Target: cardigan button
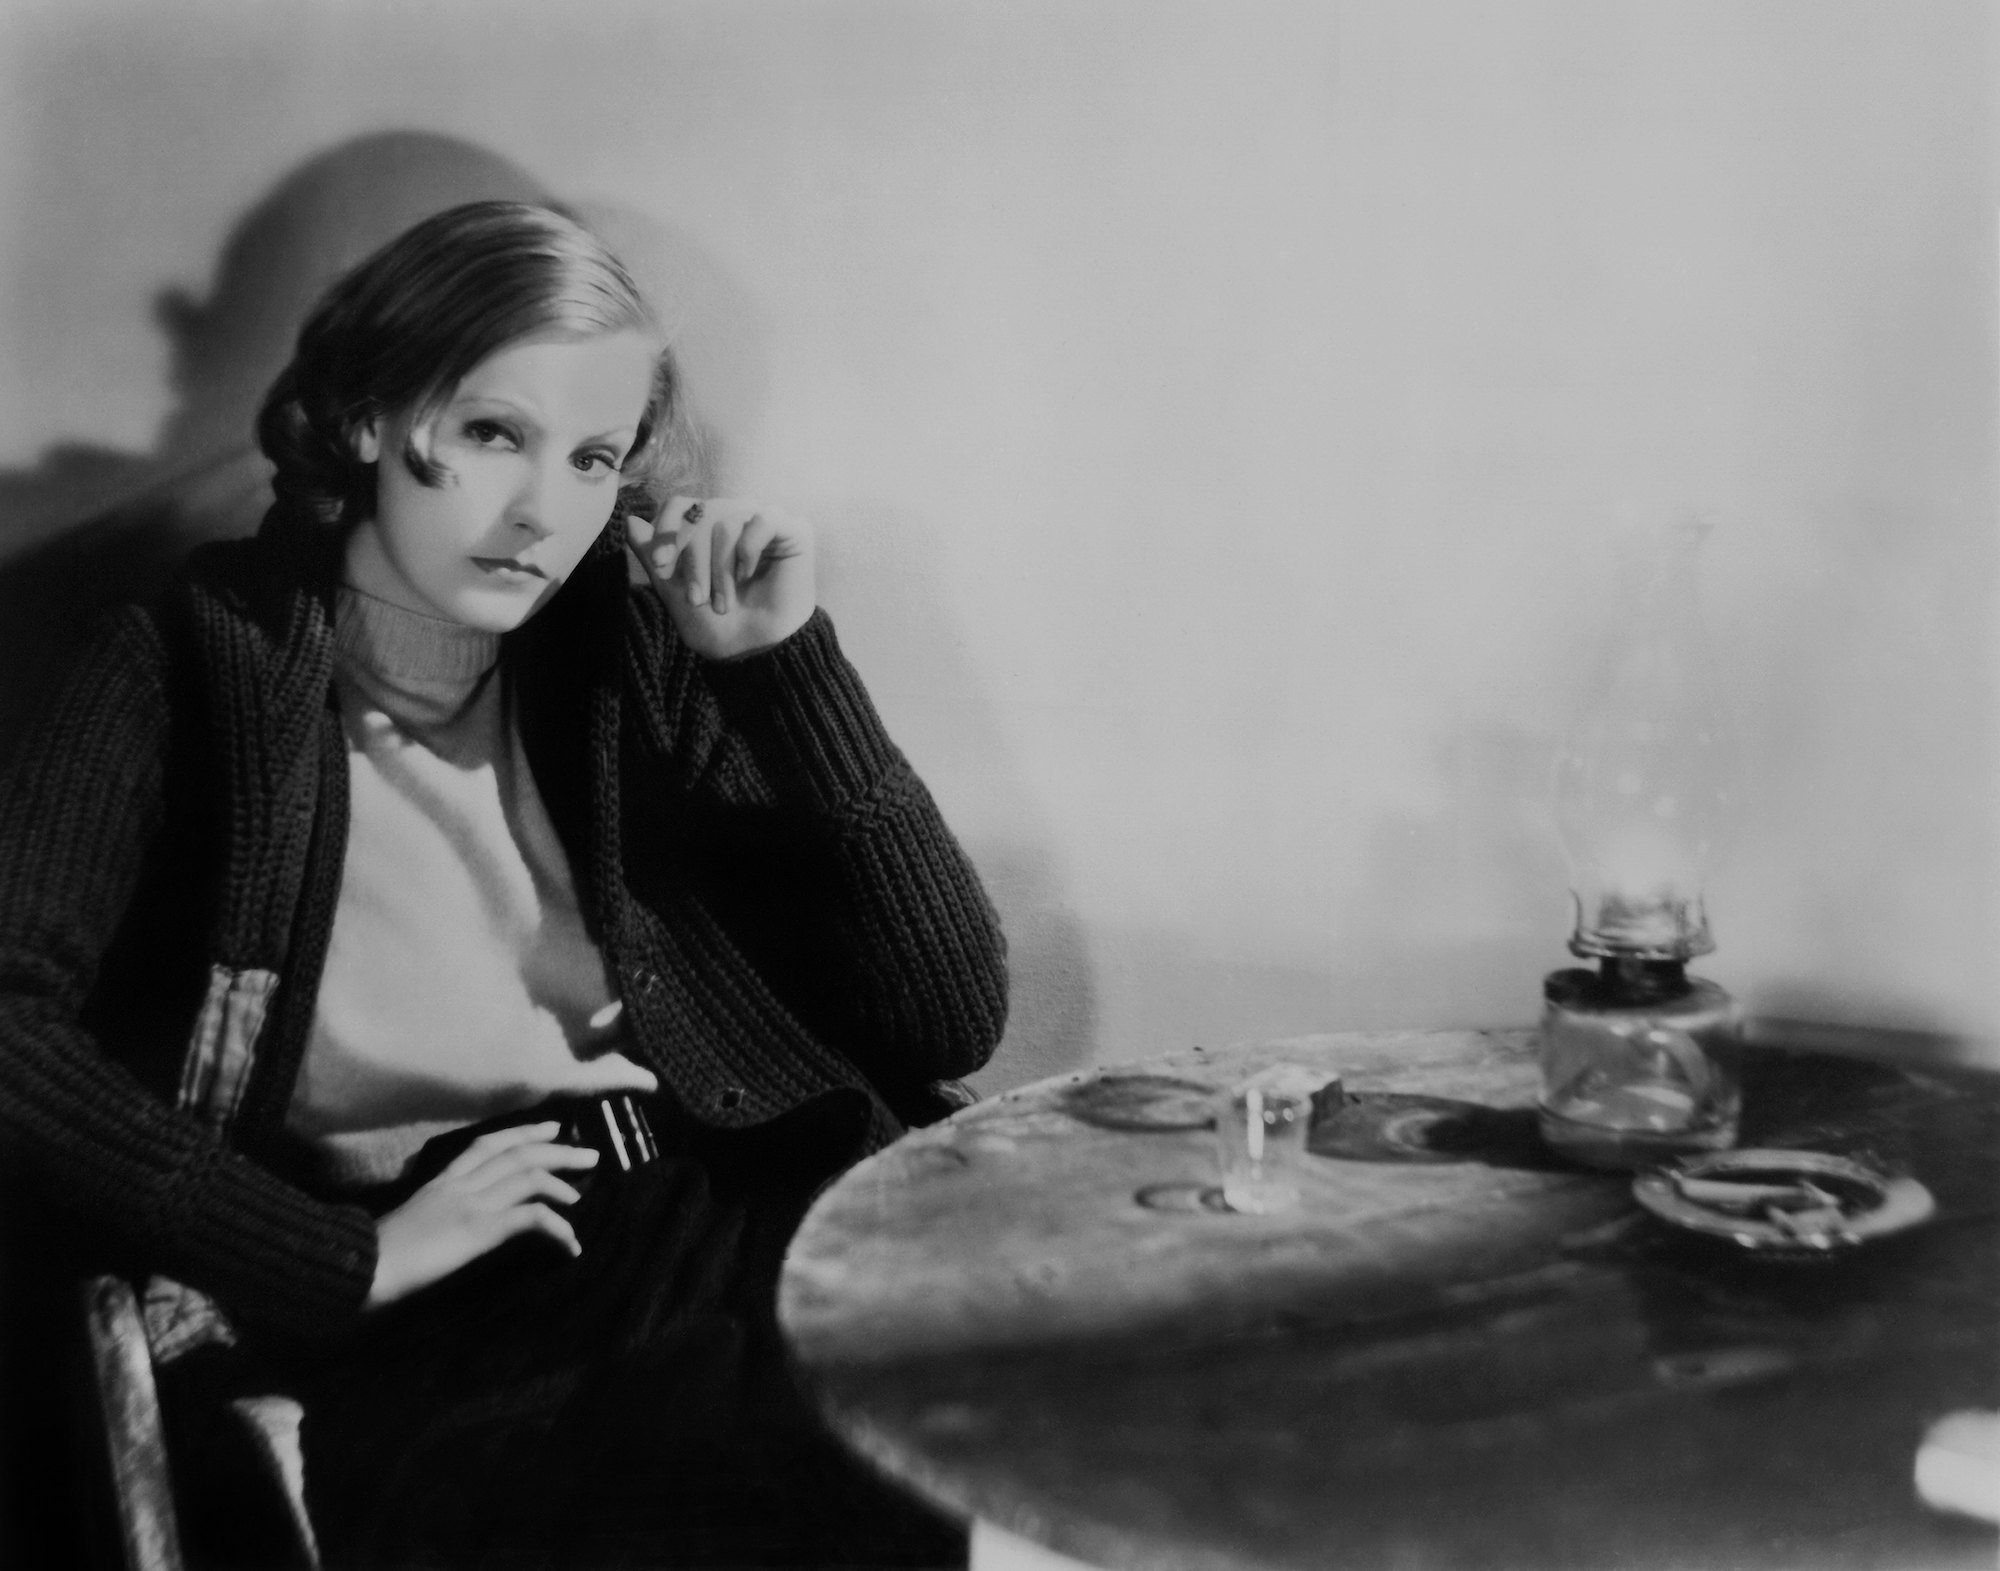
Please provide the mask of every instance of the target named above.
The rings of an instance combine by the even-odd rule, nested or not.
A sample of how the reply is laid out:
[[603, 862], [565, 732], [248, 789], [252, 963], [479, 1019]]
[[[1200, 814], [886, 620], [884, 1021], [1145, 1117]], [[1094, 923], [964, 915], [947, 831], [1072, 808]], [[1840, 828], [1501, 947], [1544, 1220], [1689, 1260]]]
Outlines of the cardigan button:
[[648, 998], [656, 998], [662, 988], [662, 980], [656, 971], [640, 967], [632, 973], [632, 980], [639, 993]]
[[718, 1107], [724, 1111], [733, 1111], [742, 1106], [746, 1096], [744, 1088], [737, 1086], [730, 1086], [722, 1089], [718, 1094], [716, 1099]]

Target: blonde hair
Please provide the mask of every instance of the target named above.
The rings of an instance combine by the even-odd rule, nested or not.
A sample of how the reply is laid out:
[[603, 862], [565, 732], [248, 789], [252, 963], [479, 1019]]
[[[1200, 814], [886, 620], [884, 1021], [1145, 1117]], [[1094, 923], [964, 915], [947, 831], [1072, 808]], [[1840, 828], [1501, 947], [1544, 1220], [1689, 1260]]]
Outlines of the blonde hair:
[[[333, 283], [304, 321], [293, 358], [267, 393], [257, 423], [259, 445], [275, 466], [275, 494], [327, 525], [344, 528], [371, 515], [375, 499], [375, 465], [358, 459], [356, 441], [360, 429], [393, 413], [410, 413], [412, 437], [398, 458], [422, 484], [438, 485], [444, 476], [415, 440], [463, 377], [491, 354], [524, 338], [552, 335], [586, 337], [628, 329], [659, 333], [653, 311], [623, 265], [591, 232], [554, 208], [489, 200], [447, 209], [413, 226]], [[613, 518], [656, 513], [674, 491], [693, 485], [700, 452], [671, 350], [662, 346], [656, 358], [649, 398], [625, 464]]]

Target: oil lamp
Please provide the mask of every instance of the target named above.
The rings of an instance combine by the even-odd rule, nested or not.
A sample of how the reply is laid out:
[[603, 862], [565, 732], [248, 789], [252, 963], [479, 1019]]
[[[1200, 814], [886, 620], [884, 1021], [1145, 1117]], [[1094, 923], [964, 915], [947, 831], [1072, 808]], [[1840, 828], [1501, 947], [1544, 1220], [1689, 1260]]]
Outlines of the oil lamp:
[[1548, 1145], [1580, 1162], [1603, 1167], [1641, 1167], [1685, 1153], [1729, 1147], [1736, 1139], [1740, 1102], [1738, 1009], [1723, 988], [1687, 973], [1687, 961], [1713, 950], [1703, 891], [1704, 876], [1726, 805], [1730, 756], [1721, 703], [1700, 625], [1697, 568], [1706, 522], [1692, 516], [1635, 533], [1632, 572], [1587, 700], [1559, 749], [1555, 785], [1557, 830], [1571, 870], [1576, 925], [1568, 947], [1597, 967], [1559, 969], [1544, 978], [1539, 1126]]

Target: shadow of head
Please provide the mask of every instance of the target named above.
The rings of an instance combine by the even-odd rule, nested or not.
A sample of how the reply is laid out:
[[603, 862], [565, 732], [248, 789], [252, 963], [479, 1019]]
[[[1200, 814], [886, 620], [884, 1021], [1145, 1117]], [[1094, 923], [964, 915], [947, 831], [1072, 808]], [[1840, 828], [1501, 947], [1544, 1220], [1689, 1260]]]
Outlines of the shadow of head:
[[541, 185], [511, 162], [474, 144], [432, 133], [392, 131], [350, 140], [316, 156], [284, 179], [242, 216], [225, 240], [205, 298], [170, 289], [155, 301], [155, 321], [169, 335], [174, 401], [151, 454], [143, 458], [81, 443], [60, 443], [32, 471], [0, 476], [0, 553], [16, 548], [0, 567], [0, 757], [16, 746], [24, 720], [69, 670], [102, 612], [160, 587], [190, 545], [252, 530], [268, 502], [267, 470], [254, 442], [254, 419], [267, 389], [290, 357], [301, 319], [331, 281], [412, 224], [439, 209], [480, 199], [549, 200]]
[[391, 130], [347, 141], [311, 159], [281, 182], [238, 221], [224, 245], [205, 300], [178, 289], [165, 290], [155, 301], [156, 318], [171, 339], [173, 383], [178, 402], [160, 437], [166, 455], [248, 441], [259, 402], [292, 353], [294, 335], [311, 305], [333, 280], [425, 216], [461, 203], [489, 199], [549, 202], [551, 194], [517, 165], [475, 144], [433, 133]]

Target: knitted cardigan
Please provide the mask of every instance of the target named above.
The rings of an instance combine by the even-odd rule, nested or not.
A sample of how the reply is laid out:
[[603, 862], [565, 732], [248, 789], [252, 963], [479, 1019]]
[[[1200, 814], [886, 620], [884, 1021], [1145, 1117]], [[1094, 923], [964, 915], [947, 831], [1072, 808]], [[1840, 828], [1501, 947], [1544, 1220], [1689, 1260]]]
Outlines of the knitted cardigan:
[[[254, 540], [204, 546], [163, 600], [122, 613], [98, 641], [0, 787], [0, 1147], [17, 1185], [66, 1216], [124, 1266], [172, 1274], [149, 1294], [149, 1325], [164, 1356], [209, 1295], [235, 1316], [311, 1342], [351, 1330], [373, 1278], [376, 1233], [364, 1208], [312, 1193], [285, 1117], [308, 1037], [339, 889], [347, 832], [347, 760], [333, 687], [332, 605], [340, 542], [277, 507]], [[809, 1104], [846, 1104], [861, 1154], [927, 1115], [929, 1082], [976, 1069], [996, 1046], [1005, 1016], [1004, 944], [990, 902], [927, 792], [885, 733], [823, 610], [778, 648], [732, 662], [707, 662], [682, 644], [653, 593], [628, 586], [622, 553], [609, 530], [558, 594], [502, 644], [530, 768], [572, 862], [585, 919], [625, 1006], [628, 1049], [696, 1121], [726, 1130], [766, 1124]]]

